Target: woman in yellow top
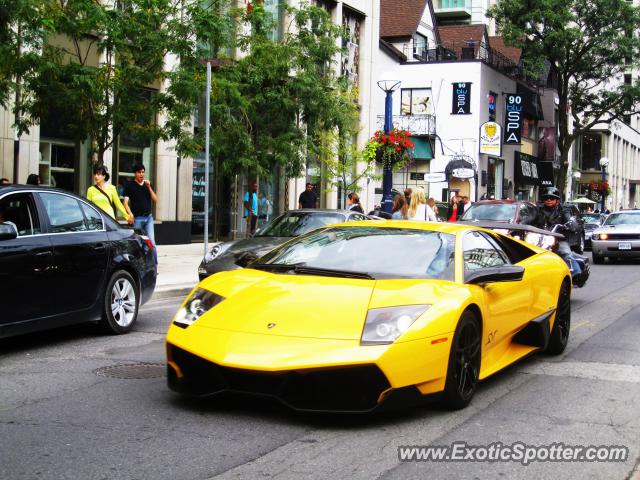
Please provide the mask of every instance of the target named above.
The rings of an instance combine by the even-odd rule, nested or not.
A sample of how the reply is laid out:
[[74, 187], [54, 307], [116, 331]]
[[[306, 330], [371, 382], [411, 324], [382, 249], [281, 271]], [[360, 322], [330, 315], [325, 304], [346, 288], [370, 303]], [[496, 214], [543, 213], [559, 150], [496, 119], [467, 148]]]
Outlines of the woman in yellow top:
[[93, 172], [95, 184], [88, 188], [86, 196], [88, 200], [96, 205], [113, 218], [116, 219], [116, 209], [125, 218], [129, 224], [133, 224], [134, 220], [133, 215], [129, 214], [119, 199], [116, 188], [112, 185], [105, 184], [109, 180], [110, 176], [105, 166], [100, 165], [94, 168]]

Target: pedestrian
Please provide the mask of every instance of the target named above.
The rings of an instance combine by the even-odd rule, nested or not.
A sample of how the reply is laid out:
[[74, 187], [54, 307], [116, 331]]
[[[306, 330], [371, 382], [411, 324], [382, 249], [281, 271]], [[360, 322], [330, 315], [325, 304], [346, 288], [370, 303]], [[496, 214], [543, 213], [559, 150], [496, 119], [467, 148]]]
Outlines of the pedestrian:
[[410, 206], [412, 190], [412, 189], [408, 187], [404, 189], [404, 195], [406, 203], [408, 207]]
[[438, 221], [432, 210], [427, 208], [425, 194], [423, 188], [418, 188], [412, 192], [411, 201], [408, 212], [409, 219], [415, 221]]
[[302, 209], [303, 208], [317, 208], [318, 198], [316, 192], [314, 191], [314, 187], [312, 183], [307, 183], [305, 191], [301, 193], [299, 197], [298, 208]]
[[154, 258], [157, 265], [157, 259], [155, 245], [154, 222], [152, 211], [152, 202], [157, 202], [158, 198], [150, 184], [149, 180], [145, 179], [146, 170], [144, 164], [138, 164], [133, 166], [134, 179], [127, 182], [124, 187], [123, 195], [125, 208], [134, 218], [133, 224], [135, 228], [139, 228], [145, 231], [146, 235], [151, 241], [154, 246]]
[[461, 212], [458, 218], [459, 218], [471, 207], [471, 203], [468, 196], [463, 196], [462, 199], [462, 203], [463, 207]]
[[41, 185], [41, 180], [39, 175], [37, 174], [30, 174], [27, 179], [26, 184], [38, 186]]
[[271, 203], [265, 194], [261, 192], [260, 197], [258, 209], [258, 218], [261, 225], [269, 221], [271, 215], [273, 210]]
[[243, 202], [244, 206], [244, 214], [243, 218], [247, 219], [248, 225], [248, 231], [252, 236], [256, 229], [258, 216], [258, 197], [257, 193], [258, 189], [258, 184], [255, 180], [251, 184], [250, 191], [245, 193]]
[[401, 220], [408, 220], [408, 214], [409, 206], [408, 206], [404, 195], [399, 193], [394, 196], [392, 207], [392, 219]]
[[5, 185], [10, 185], [10, 183], [9, 179], [5, 178], [0, 178], [0, 186]]
[[110, 175], [106, 167], [102, 165], [98, 165], [93, 169], [94, 185], [88, 188], [86, 198], [115, 220], [118, 212], [126, 219], [129, 224], [133, 224], [134, 218], [123, 205], [120, 200], [115, 186], [106, 183], [110, 180]]
[[448, 215], [447, 216], [448, 222], [456, 222], [460, 215], [459, 210], [462, 210], [461, 206], [459, 209], [460, 197], [458, 196], [458, 192], [454, 192], [454, 194], [451, 198], [449, 205]]
[[360, 213], [364, 214], [364, 211], [361, 205], [360, 206], [360, 201], [359, 197], [356, 192], [352, 192], [348, 194], [347, 198], [347, 202], [348, 210], [352, 211], [356, 211]]
[[431, 215], [428, 211], [427, 214], [428, 218], [432, 221], [438, 222], [439, 221], [438, 214], [438, 209], [434, 198], [430, 197], [427, 201], [427, 208], [431, 211], [433, 215]]

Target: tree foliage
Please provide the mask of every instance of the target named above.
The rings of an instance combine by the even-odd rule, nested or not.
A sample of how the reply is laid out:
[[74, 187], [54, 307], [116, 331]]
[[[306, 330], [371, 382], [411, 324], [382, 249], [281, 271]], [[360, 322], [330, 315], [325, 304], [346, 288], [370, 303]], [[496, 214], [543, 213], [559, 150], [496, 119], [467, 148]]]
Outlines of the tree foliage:
[[625, 84], [623, 74], [638, 65], [640, 57], [640, 40], [635, 32], [640, 22], [640, 10], [624, 0], [502, 0], [490, 10], [490, 15], [495, 19], [500, 33], [509, 44], [522, 48], [523, 56], [528, 73], [535, 75], [539, 73], [544, 62], [548, 60], [558, 75], [559, 117], [559, 133], [558, 144], [563, 165], [561, 184], [564, 184], [569, 151], [574, 141], [582, 134], [599, 123], [608, 123], [636, 112], [640, 95], [640, 89], [637, 79], [631, 84]]

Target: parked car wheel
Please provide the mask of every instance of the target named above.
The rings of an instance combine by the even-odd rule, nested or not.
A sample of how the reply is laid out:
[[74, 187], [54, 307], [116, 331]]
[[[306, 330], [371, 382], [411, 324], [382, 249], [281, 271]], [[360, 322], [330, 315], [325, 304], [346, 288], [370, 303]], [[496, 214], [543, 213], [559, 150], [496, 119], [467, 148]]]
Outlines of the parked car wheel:
[[452, 410], [462, 409], [469, 404], [477, 388], [480, 368], [481, 348], [481, 338], [479, 322], [471, 311], [465, 311], [459, 321], [454, 336], [451, 348], [443, 401], [445, 407]]
[[551, 329], [549, 341], [546, 352], [551, 355], [559, 355], [564, 351], [568, 342], [571, 319], [571, 311], [570, 298], [571, 288], [569, 282], [565, 281], [561, 287], [557, 306], [553, 328]]
[[107, 332], [115, 334], [120, 334], [129, 332], [132, 328], [137, 318], [139, 303], [138, 287], [132, 276], [127, 272], [123, 270], [119, 270], [114, 273], [109, 281], [105, 290], [102, 321], [102, 325]]

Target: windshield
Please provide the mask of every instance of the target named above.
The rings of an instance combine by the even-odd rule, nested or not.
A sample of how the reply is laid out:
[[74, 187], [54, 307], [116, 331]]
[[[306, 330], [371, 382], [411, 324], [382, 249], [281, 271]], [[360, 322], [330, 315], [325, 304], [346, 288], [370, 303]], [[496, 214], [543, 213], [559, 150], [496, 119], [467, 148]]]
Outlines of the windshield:
[[464, 214], [460, 219], [465, 221], [482, 220], [507, 221], [512, 221], [516, 215], [516, 204], [474, 204]]
[[336, 223], [340, 223], [345, 221], [345, 216], [339, 213], [323, 212], [289, 212], [276, 218], [261, 229], [261, 230], [255, 234], [259, 237], [294, 237], [308, 232], [314, 229]]
[[313, 268], [367, 274], [374, 278], [428, 278], [453, 280], [454, 270], [454, 251], [455, 239], [454, 235], [430, 231], [389, 228], [363, 227], [331, 227], [320, 231], [314, 232], [289, 242], [264, 256], [254, 268], [261, 268], [259, 264], [270, 265], [289, 265], [302, 266], [309, 270]]
[[583, 212], [582, 217], [587, 224], [599, 224], [600, 222], [600, 218], [601, 218], [600, 214], [592, 214], [584, 213]]
[[614, 213], [609, 215], [606, 219], [604, 223], [606, 225], [623, 225], [627, 224], [640, 225], [640, 213]]

